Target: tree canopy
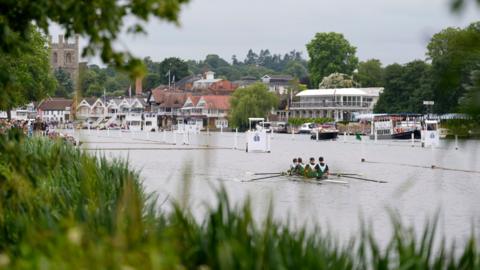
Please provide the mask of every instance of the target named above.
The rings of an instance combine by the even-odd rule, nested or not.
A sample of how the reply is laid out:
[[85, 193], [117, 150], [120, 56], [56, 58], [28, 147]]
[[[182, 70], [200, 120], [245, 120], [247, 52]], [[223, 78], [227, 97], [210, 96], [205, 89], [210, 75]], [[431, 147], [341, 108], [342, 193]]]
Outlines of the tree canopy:
[[35, 27], [31, 26], [26, 30], [24, 38], [28, 41], [24, 46], [22, 53], [15, 51], [8, 53], [4, 51], [0, 51], [0, 109], [9, 112], [13, 107], [22, 106], [31, 101], [37, 101], [49, 94], [55, 89], [56, 83], [50, 68], [50, 61], [48, 48], [45, 46], [46, 42], [45, 38], [37, 31]]
[[239, 129], [244, 129], [248, 128], [248, 117], [267, 117], [270, 111], [278, 106], [278, 97], [273, 92], [269, 92], [268, 87], [262, 83], [257, 83], [247, 87], [236, 90], [231, 97], [230, 102], [231, 108], [229, 116], [229, 119], [231, 126], [241, 128]]
[[432, 78], [434, 83], [433, 87], [435, 96], [435, 111], [442, 113], [458, 111], [458, 100], [466, 92], [465, 85], [470, 84], [471, 75], [472, 71], [479, 69], [480, 59], [480, 22], [476, 22], [463, 29], [457, 28], [447, 28], [434, 35], [428, 45], [428, 50], [427, 54], [432, 63]]
[[360, 62], [358, 66], [357, 72], [354, 73], [354, 79], [359, 83], [361, 87], [382, 87], [384, 82], [384, 71], [382, 67], [382, 63], [377, 59], [372, 59]]
[[432, 100], [433, 96], [431, 85], [431, 66], [423, 61], [417, 60], [404, 65], [394, 64], [390, 65], [385, 68], [385, 73], [384, 90], [379, 99], [374, 109], [374, 112], [381, 113], [403, 113], [407, 112], [414, 113], [422, 113], [426, 112], [426, 108], [422, 105], [424, 100]]
[[54, 74], [57, 81], [57, 86], [54, 93], [56, 97], [67, 97], [73, 94], [74, 89], [73, 82], [68, 72], [61, 68], [54, 70]]
[[466, 113], [473, 117], [479, 124], [480, 122], [480, 70], [472, 71], [471, 80], [471, 84], [466, 86], [466, 92], [462, 98], [460, 99], [460, 103], [462, 112]]
[[357, 67], [358, 63], [358, 59], [355, 55], [357, 49], [353, 46], [344, 38], [343, 34], [331, 32], [329, 33], [317, 33], [314, 38], [306, 46], [309, 56], [308, 68], [310, 73], [310, 79], [313, 87], [317, 87], [323, 78], [333, 73], [344, 73], [350, 75]]
[[354, 79], [350, 76], [346, 74], [338, 73], [333, 73], [326, 77], [324, 77], [319, 85], [319, 88], [322, 89], [343, 88], [348, 88], [357, 87], [358, 83], [354, 81]]

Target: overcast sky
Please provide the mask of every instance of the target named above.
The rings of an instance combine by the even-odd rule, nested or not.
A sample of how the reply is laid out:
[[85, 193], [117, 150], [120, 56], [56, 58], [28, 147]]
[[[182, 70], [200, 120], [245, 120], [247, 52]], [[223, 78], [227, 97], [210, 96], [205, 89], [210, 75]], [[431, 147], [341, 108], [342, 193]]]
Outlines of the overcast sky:
[[[373, 58], [380, 59], [384, 64], [403, 63], [416, 59], [425, 59], [425, 46], [433, 34], [449, 26], [458, 26], [463, 27], [476, 20], [480, 20], [480, 9], [471, 4], [462, 14], [452, 14], [449, 9], [447, 0], [339, 0], [332, 1], [316, 0], [191, 0], [191, 3], [184, 7], [180, 17], [181, 26], [178, 27], [156, 20], [147, 24], [148, 35], [134, 36], [123, 35], [118, 45], [122, 48], [126, 47], [135, 55], [141, 57], [149, 56], [155, 61], [160, 61], [164, 58], [173, 56], [182, 58], [199, 60], [212, 53], [218, 54], [229, 62], [233, 54], [243, 61], [247, 52], [251, 48], [257, 51], [268, 48], [271, 53], [285, 53], [293, 49], [301, 51], [307, 56], [305, 46], [317, 32], [341, 32], [357, 49], [357, 56], [362, 60]], [[60, 33], [59, 28], [52, 28], [52, 34], [56, 35]], [[90, 58], [88, 62], [99, 62]]]

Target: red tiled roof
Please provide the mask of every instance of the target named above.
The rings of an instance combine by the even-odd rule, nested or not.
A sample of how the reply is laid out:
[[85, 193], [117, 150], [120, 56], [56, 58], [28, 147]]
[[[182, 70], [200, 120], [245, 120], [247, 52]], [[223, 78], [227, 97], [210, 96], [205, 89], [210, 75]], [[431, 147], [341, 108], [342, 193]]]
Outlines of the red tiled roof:
[[44, 100], [39, 104], [38, 109], [43, 111], [50, 110], [65, 110], [66, 107], [71, 107], [73, 102], [71, 99], [57, 98], [48, 98]]
[[230, 96], [210, 95], [206, 95], [208, 96], [204, 96], [200, 97], [206, 102], [205, 108], [208, 109], [230, 110], [230, 104], [229, 102]]
[[196, 106], [201, 97], [202, 96], [189, 96], [189, 97], [192, 102], [194, 106]]
[[153, 89], [152, 92], [153, 101], [160, 107], [167, 108], [179, 108], [183, 107], [188, 96], [186, 93], [181, 92], [177, 92], [167, 91], [159, 89]]

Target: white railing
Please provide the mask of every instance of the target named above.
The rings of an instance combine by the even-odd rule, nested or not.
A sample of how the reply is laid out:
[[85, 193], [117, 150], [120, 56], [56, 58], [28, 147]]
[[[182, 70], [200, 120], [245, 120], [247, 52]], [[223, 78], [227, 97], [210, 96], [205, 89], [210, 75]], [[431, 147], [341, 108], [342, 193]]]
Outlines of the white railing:
[[320, 102], [309, 102], [301, 101], [299, 102], [292, 102], [291, 106], [289, 107], [294, 108], [326, 108], [330, 107], [341, 108], [369, 108], [372, 106], [372, 102], [334, 102], [330, 101]]

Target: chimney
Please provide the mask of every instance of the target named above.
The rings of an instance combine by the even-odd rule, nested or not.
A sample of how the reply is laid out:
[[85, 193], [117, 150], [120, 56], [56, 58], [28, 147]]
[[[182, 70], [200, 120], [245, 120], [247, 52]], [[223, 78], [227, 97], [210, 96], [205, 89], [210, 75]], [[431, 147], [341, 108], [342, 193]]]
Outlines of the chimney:
[[138, 96], [142, 95], [142, 79], [139, 77], [137, 77], [135, 83], [135, 92], [136, 96]]

